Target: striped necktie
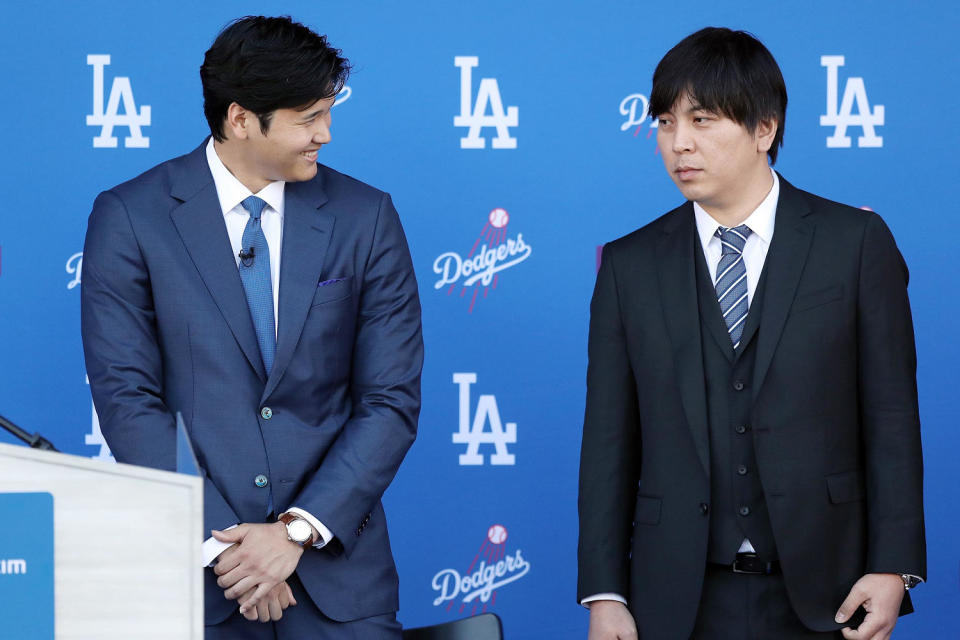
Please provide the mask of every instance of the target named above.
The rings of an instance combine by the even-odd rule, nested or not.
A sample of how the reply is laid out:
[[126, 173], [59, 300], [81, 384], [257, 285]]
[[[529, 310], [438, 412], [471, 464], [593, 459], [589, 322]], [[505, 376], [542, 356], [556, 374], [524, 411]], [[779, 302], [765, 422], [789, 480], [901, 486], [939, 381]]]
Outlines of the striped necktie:
[[718, 264], [715, 287], [721, 309], [734, 350], [739, 347], [745, 320], [749, 309], [747, 275], [743, 257], [744, 246], [751, 231], [745, 224], [734, 228], [719, 227], [715, 235], [720, 239], [722, 246], [722, 254]]

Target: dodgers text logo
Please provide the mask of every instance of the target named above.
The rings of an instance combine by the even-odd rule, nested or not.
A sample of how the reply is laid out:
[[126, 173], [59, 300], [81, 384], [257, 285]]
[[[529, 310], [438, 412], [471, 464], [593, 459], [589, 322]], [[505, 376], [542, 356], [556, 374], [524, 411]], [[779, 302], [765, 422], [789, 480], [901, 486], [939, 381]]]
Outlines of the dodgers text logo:
[[[480, 452], [480, 445], [493, 445], [495, 451], [490, 456], [490, 465], [515, 466], [515, 455], [509, 452], [507, 445], [517, 443], [517, 424], [513, 422], [502, 423], [495, 395], [483, 394], [479, 396], [475, 413], [471, 422], [470, 415], [470, 387], [477, 382], [477, 373], [453, 373], [453, 381], [459, 388], [459, 430], [453, 433], [452, 441], [456, 444], [466, 444], [467, 448], [465, 453], [459, 455], [459, 465], [464, 466], [480, 466], [484, 464], [484, 456]], [[484, 429], [489, 423], [489, 430]]]
[[[620, 131], [625, 132], [633, 129], [632, 136], [637, 137], [645, 124], [649, 125], [645, 136], [648, 140], [658, 127], [658, 120], [650, 117], [649, 110], [649, 99], [642, 93], [633, 93], [628, 95], [619, 103], [619, 113], [627, 118], [620, 126]], [[655, 147], [656, 154], [659, 148]]]
[[457, 569], [451, 568], [444, 569], [435, 574], [431, 584], [436, 596], [433, 602], [434, 606], [446, 605], [448, 612], [458, 601], [460, 604], [458, 613], [463, 613], [466, 608], [472, 605], [469, 615], [485, 612], [487, 607], [495, 604], [498, 590], [522, 578], [530, 572], [531, 564], [523, 557], [522, 550], [518, 548], [511, 552], [506, 550], [507, 530], [502, 524], [494, 524], [489, 529], [473, 561], [462, 574]]
[[875, 127], [884, 125], [885, 110], [883, 105], [874, 105], [872, 109], [869, 103], [863, 77], [849, 77], [844, 87], [843, 95], [838, 108], [838, 69], [845, 64], [845, 56], [826, 55], [821, 57], [821, 65], [827, 69], [827, 96], [826, 114], [820, 116], [820, 126], [834, 127], [833, 134], [826, 139], [826, 147], [831, 148], [851, 148], [851, 139], [847, 134], [848, 127], [860, 127], [864, 134], [857, 139], [857, 147], [877, 148], [883, 146], [883, 138], [876, 134]]
[[72, 289], [81, 284], [82, 270], [82, 263], [83, 253], [79, 252], [70, 256], [70, 257], [66, 263], [65, 269], [68, 275], [72, 275], [74, 276], [67, 284], [67, 289]]
[[[460, 139], [460, 148], [465, 149], [483, 149], [486, 145], [486, 139], [480, 136], [481, 129], [488, 127], [496, 128], [497, 135], [492, 141], [492, 149], [517, 149], [517, 138], [511, 137], [509, 127], [518, 127], [518, 106], [509, 106], [505, 111], [497, 80], [493, 78], [481, 78], [475, 102], [471, 111], [472, 95], [472, 68], [479, 66], [479, 58], [475, 56], [455, 56], [454, 65], [461, 70], [460, 114], [454, 117], [454, 126], [468, 128], [467, 136]], [[489, 107], [490, 114], [486, 115]]]
[[[86, 117], [86, 125], [101, 127], [99, 135], [93, 138], [93, 148], [116, 148], [119, 142], [113, 134], [114, 127], [128, 127], [130, 135], [124, 138], [124, 146], [128, 148], [149, 148], [149, 138], [143, 136], [141, 128], [151, 124], [151, 106], [142, 104], [138, 111], [134, 98], [130, 78], [118, 76], [113, 79], [109, 96], [104, 107], [104, 68], [111, 64], [111, 55], [87, 55], [87, 64], [93, 67], [93, 113]], [[119, 113], [122, 101], [123, 113]]]
[[465, 297], [468, 291], [472, 289], [468, 311], [472, 313], [481, 291], [485, 299], [490, 291], [497, 288], [500, 273], [527, 260], [532, 253], [532, 247], [524, 239], [521, 232], [511, 237], [507, 229], [510, 218], [509, 214], [505, 209], [495, 208], [490, 213], [486, 222], [468, 253], [464, 256], [454, 251], [448, 251], [438, 256], [433, 263], [433, 271], [440, 277], [434, 285], [436, 291], [447, 287], [447, 295], [451, 295], [459, 285], [459, 297]]
[[335, 99], [334, 106], [340, 105], [345, 102], [350, 98], [352, 94], [352, 90], [350, 86], [344, 85], [338, 93]]

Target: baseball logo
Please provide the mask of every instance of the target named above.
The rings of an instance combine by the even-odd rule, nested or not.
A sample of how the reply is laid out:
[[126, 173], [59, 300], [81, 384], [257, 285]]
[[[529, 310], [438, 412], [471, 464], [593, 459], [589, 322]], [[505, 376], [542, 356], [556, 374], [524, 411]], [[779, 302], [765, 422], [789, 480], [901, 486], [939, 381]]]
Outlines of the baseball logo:
[[507, 537], [507, 533], [506, 528], [499, 524], [495, 524], [488, 529], [488, 540], [494, 544], [503, 544]]
[[509, 220], [509, 214], [504, 208], [494, 208], [489, 215], [489, 223], [495, 228], [502, 228], [506, 226]]

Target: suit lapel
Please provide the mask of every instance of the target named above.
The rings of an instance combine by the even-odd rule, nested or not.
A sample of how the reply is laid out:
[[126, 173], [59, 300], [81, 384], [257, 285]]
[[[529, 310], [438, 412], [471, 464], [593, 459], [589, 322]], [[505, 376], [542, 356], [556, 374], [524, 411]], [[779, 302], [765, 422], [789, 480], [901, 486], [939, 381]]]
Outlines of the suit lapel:
[[665, 223], [664, 232], [656, 247], [658, 276], [665, 323], [671, 344], [683, 409], [701, 462], [708, 479], [710, 474], [708, 429], [705, 386], [695, 266], [694, 219], [692, 204], [688, 203], [675, 211]]
[[232, 251], [215, 186], [206, 160], [205, 143], [184, 158], [184, 162], [177, 167], [172, 177], [171, 195], [182, 203], [169, 214], [197, 270], [244, 354], [262, 381], [266, 383], [266, 376], [247, 302]]
[[753, 387], [753, 396], [755, 400], [763, 383], [781, 335], [801, 277], [814, 234], [814, 224], [806, 218], [810, 211], [809, 203], [803, 198], [802, 194], [780, 176], [780, 192], [774, 230], [774, 237], [765, 262], [766, 277], [760, 321], [760, 330], [757, 335], [757, 348]]
[[331, 213], [317, 210], [328, 200], [322, 185], [322, 176], [307, 182], [285, 184], [285, 194], [278, 311], [278, 342], [275, 360], [264, 394], [264, 399], [272, 393], [290, 361], [301, 334], [310, 306], [315, 294], [334, 227], [334, 217]]

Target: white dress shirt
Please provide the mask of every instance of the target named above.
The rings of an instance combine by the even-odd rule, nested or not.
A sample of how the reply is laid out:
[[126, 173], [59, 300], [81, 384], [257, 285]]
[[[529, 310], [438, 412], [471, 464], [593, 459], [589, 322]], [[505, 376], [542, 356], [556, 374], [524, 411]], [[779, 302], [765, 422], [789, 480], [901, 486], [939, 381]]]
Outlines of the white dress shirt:
[[[773, 185], [765, 198], [743, 223], [752, 231], [747, 237], [743, 252], [743, 259], [747, 273], [748, 295], [748, 304], [752, 302], [770, 244], [773, 238], [776, 211], [779, 195], [779, 181], [776, 173], [771, 169]], [[720, 239], [714, 234], [721, 225], [695, 201], [693, 205], [697, 231], [709, 271], [711, 282], [715, 281], [718, 264], [722, 254], [722, 245]], [[614, 593], [601, 593], [582, 599], [581, 604], [585, 605], [598, 600], [612, 600], [627, 604], [626, 600], [622, 595]], [[755, 552], [748, 539], [743, 539], [738, 552]]]
[[[285, 181], [272, 182], [254, 194], [229, 171], [217, 155], [212, 136], [206, 147], [206, 157], [214, 182], [234, 257], [239, 267], [239, 254], [242, 248], [242, 236], [250, 216], [241, 204], [248, 196], [255, 195], [266, 202], [261, 215], [261, 226], [269, 249], [270, 265], [274, 310], [275, 331], [279, 324], [278, 309], [284, 202]], [[331, 531], [312, 515], [300, 508], [292, 507], [287, 512], [306, 519], [321, 535], [314, 547], [321, 548], [330, 542], [334, 537]], [[221, 542], [210, 536], [202, 545], [203, 566], [208, 566], [232, 544]]]
[[[752, 302], [770, 244], [773, 237], [776, 212], [779, 195], [779, 181], [776, 173], [771, 170], [773, 184], [766, 197], [742, 224], [746, 225], [751, 231], [745, 242], [743, 253], [743, 261], [747, 273], [748, 295], [748, 304]], [[722, 243], [715, 233], [721, 225], [695, 201], [693, 205], [697, 230], [710, 276], [711, 282], [715, 282], [717, 269], [722, 253]]]

